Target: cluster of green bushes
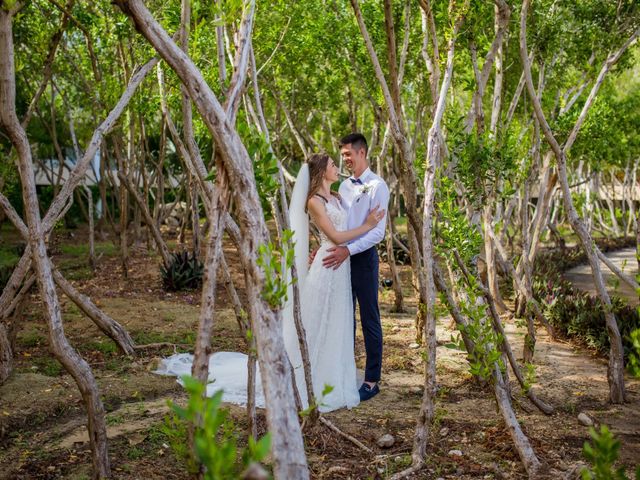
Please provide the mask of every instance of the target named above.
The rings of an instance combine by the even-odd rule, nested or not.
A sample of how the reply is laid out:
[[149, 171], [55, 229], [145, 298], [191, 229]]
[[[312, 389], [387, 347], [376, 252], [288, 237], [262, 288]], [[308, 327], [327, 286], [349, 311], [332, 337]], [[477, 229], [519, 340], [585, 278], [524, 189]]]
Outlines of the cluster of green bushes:
[[[609, 351], [609, 340], [606, 328], [604, 306], [600, 300], [576, 288], [562, 276], [562, 272], [586, 261], [586, 256], [580, 246], [558, 250], [541, 251], [536, 261], [534, 268], [533, 288], [535, 297], [540, 300], [544, 308], [544, 314], [559, 334], [577, 341], [604, 354]], [[640, 316], [637, 309], [631, 307], [615, 295], [612, 299], [613, 308], [623, 340], [625, 360], [633, 350], [632, 332], [640, 328]], [[619, 249], [633, 244], [629, 238], [604, 241], [600, 245], [603, 251]]]

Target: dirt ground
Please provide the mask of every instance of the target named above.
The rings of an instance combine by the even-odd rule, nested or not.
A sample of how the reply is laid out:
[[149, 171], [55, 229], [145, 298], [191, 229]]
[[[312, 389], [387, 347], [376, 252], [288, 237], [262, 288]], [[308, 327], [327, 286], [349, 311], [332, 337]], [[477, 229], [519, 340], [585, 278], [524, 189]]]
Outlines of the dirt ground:
[[[75, 232], [73, 238], [62, 231], [53, 246], [54, 261], [77, 286], [130, 332], [137, 344], [169, 342], [176, 346], [142, 351], [137, 358], [125, 358], [65, 296], [61, 296], [67, 337], [94, 369], [107, 411], [110, 459], [115, 479], [188, 479], [184, 466], [174, 456], [162, 427], [168, 410], [167, 400], [182, 402], [187, 398], [175, 379], [152, 374], [160, 358], [178, 351], [190, 351], [195, 337], [200, 300], [197, 292], [170, 294], [161, 289], [158, 258], [142, 246], [134, 248], [127, 279], [123, 274], [117, 251], [107, 242], [98, 245], [101, 254], [95, 274], [85, 267], [82, 233]], [[46, 329], [38, 296], [34, 294], [19, 318], [15, 371], [0, 389], [0, 478], [77, 479], [91, 478], [91, 466], [82, 401], [74, 383], [48, 352]], [[406, 295], [407, 314], [391, 313], [393, 294], [390, 290], [380, 290], [385, 348], [381, 394], [356, 408], [326, 414], [328, 419], [375, 451], [373, 456], [322, 426], [305, 429], [306, 450], [313, 478], [385, 478], [410, 464], [413, 431], [422, 393], [423, 376], [422, 348], [416, 348], [414, 323], [416, 300], [410, 285], [411, 267], [401, 267]], [[552, 340], [540, 329], [535, 357], [535, 392], [556, 408], [550, 417], [538, 412], [512, 381], [515, 411], [540, 460], [557, 470], [566, 470], [582, 459], [581, 450], [589, 431], [576, 420], [579, 413], [585, 412], [598, 424], [607, 424], [621, 441], [621, 463], [637, 465], [640, 458], [640, 382], [628, 378], [628, 404], [612, 406], [607, 401], [606, 361], [568, 343]], [[470, 376], [464, 353], [444, 347], [453, 333], [450, 317], [442, 316], [438, 322], [438, 393], [435, 423], [430, 435], [428, 467], [412, 478], [517, 479], [526, 477], [489, 390], [479, 388]], [[219, 288], [214, 349], [240, 351], [246, 348], [223, 290]], [[514, 350], [521, 356], [524, 328], [505, 321]], [[246, 422], [243, 408], [230, 406], [241, 437]], [[387, 432], [396, 438], [393, 447], [379, 448], [376, 439]], [[364, 363], [364, 348], [358, 331], [357, 362], [361, 369]], [[242, 285], [239, 265], [231, 265], [237, 285]], [[387, 265], [381, 264], [381, 275], [388, 277]], [[227, 259], [235, 258], [229, 244]], [[12, 237], [4, 232], [3, 243]]]

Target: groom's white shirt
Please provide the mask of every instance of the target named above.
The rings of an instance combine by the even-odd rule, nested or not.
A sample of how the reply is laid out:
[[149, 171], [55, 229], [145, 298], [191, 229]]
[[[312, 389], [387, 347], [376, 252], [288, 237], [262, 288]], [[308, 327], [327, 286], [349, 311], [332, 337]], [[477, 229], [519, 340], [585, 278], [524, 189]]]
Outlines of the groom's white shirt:
[[341, 183], [339, 190], [343, 206], [348, 211], [347, 222], [347, 229], [354, 229], [364, 224], [370, 210], [377, 206], [385, 210], [385, 216], [373, 229], [361, 236], [351, 241], [346, 245], [351, 255], [360, 253], [379, 243], [384, 238], [386, 225], [389, 197], [389, 190], [383, 179], [367, 168], [359, 177], [362, 184], [353, 183], [354, 177], [350, 177]]

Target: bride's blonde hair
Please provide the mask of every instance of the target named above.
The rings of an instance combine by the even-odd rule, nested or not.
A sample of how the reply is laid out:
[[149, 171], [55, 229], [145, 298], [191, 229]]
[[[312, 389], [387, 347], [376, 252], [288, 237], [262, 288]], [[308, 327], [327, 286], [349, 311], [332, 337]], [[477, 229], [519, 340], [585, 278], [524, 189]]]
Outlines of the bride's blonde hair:
[[[309, 187], [307, 199], [307, 202], [319, 191], [322, 185], [327, 167], [329, 163], [330, 157], [327, 153], [317, 153], [312, 155], [308, 158], [307, 162], [309, 170]], [[335, 192], [331, 192], [333, 196], [339, 197]]]

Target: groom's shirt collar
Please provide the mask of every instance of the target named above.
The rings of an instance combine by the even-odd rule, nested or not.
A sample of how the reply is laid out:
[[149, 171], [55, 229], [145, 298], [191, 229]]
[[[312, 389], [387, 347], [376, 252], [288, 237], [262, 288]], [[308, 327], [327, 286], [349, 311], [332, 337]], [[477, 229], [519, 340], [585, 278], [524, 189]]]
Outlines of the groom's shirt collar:
[[360, 183], [364, 184], [367, 180], [371, 173], [372, 173], [369, 167], [367, 167], [360, 176], [356, 179], [354, 176], [350, 177], [352, 180], [353, 178], [352, 183], [355, 183], [358, 179], [360, 182], [356, 182]]

